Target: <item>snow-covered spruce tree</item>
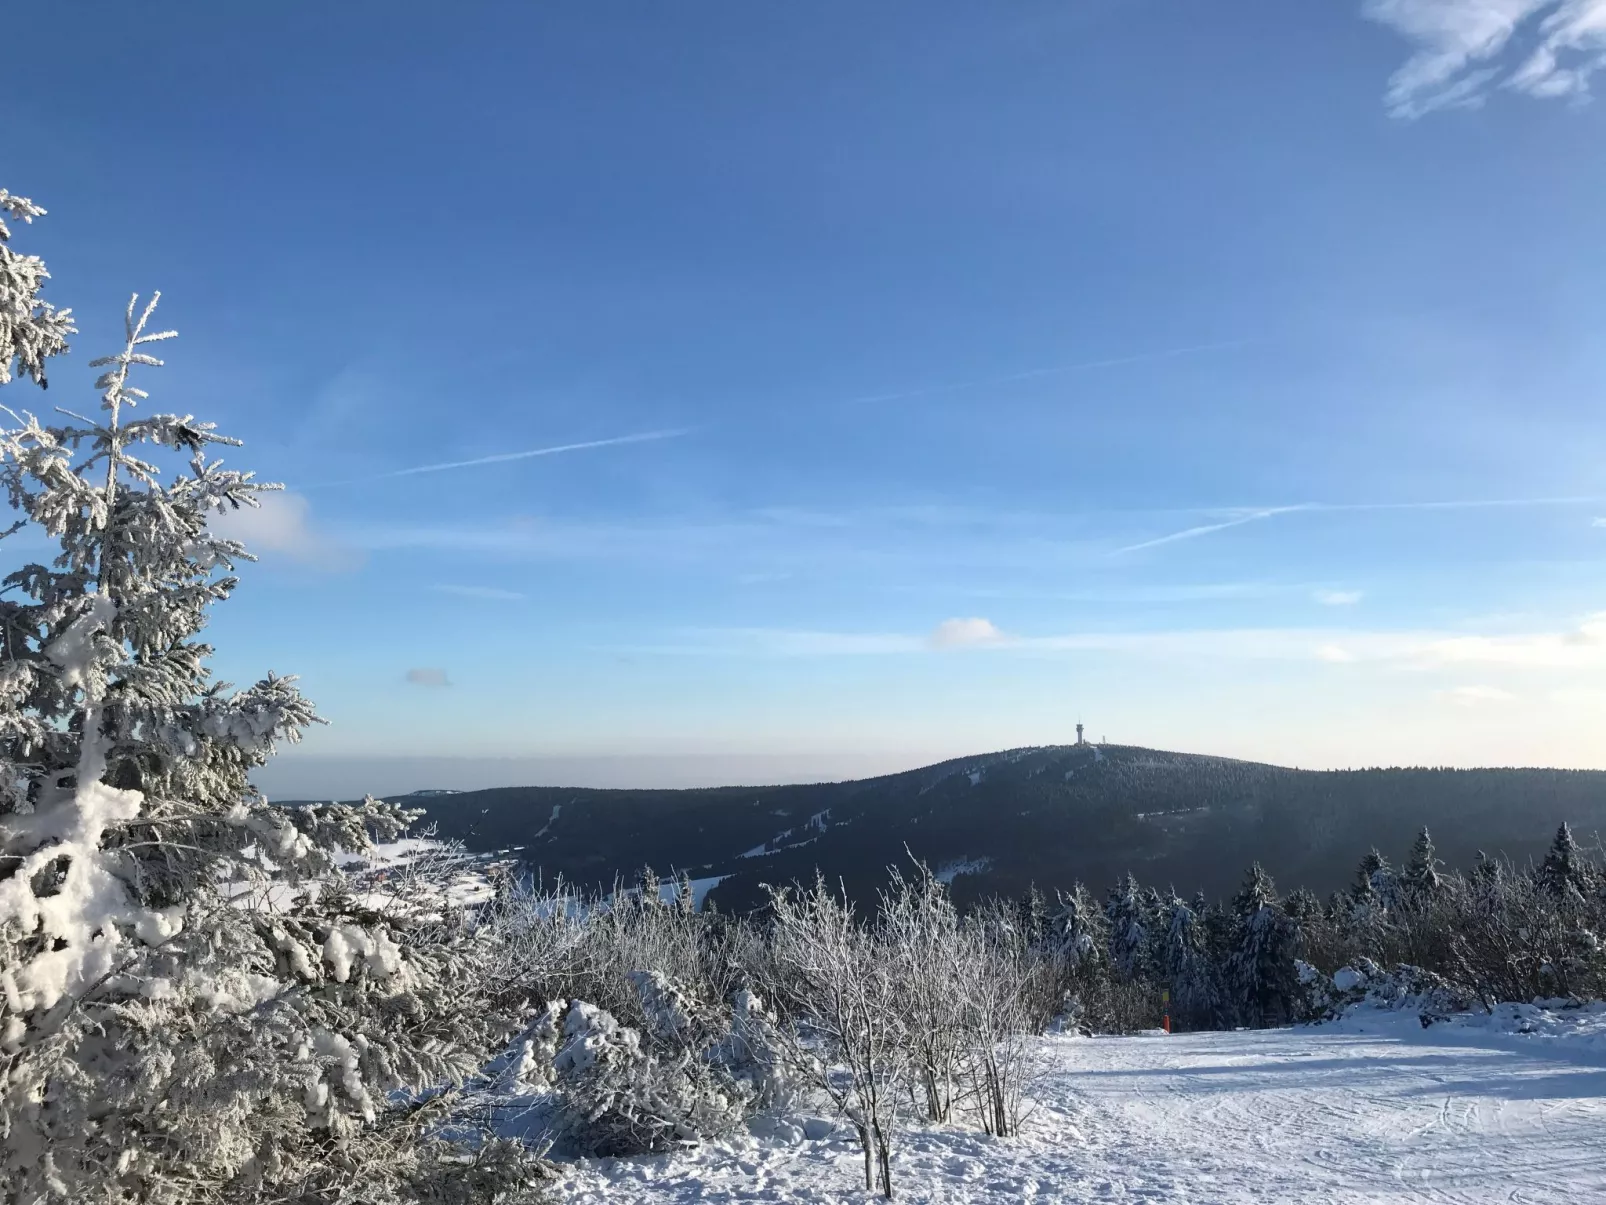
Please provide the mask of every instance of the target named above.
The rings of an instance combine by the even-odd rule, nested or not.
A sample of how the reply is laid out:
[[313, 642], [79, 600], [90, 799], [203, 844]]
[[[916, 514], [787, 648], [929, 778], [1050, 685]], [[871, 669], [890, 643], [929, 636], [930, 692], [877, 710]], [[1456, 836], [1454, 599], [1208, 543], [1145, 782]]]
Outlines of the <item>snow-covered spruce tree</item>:
[[1108, 1023], [1115, 1032], [1130, 1032], [1159, 1025], [1160, 1001], [1156, 972], [1163, 930], [1159, 912], [1160, 902], [1157, 892], [1142, 889], [1129, 872], [1123, 881], [1108, 893], [1105, 912], [1109, 930], [1108, 943], [1111, 977], [1108, 994]]
[[1211, 1029], [1220, 1024], [1223, 1011], [1222, 990], [1217, 968], [1209, 956], [1207, 937], [1202, 921], [1195, 911], [1173, 893], [1169, 902], [1163, 949], [1163, 973], [1172, 995], [1172, 1014], [1181, 1027], [1187, 1029]]
[[1229, 977], [1233, 990], [1233, 999], [1242, 1023], [1254, 1027], [1272, 1026], [1293, 1021], [1299, 989], [1295, 959], [1299, 951], [1296, 932], [1278, 903], [1275, 884], [1258, 863], [1253, 865], [1233, 903], [1237, 936], [1236, 947], [1229, 961]]
[[1536, 872], [1538, 882], [1545, 891], [1558, 898], [1583, 897], [1589, 893], [1593, 884], [1590, 863], [1581, 852], [1568, 824], [1563, 822], [1559, 827], [1551, 846]]
[[[426, 941], [343, 894], [330, 855], [400, 831], [409, 816], [389, 804], [273, 809], [249, 785], [247, 774], [316, 719], [290, 678], [271, 676], [239, 692], [211, 678], [202, 633], [209, 607], [228, 598], [244, 548], [207, 529], [219, 509], [253, 505], [263, 486], [206, 455], [225, 440], [187, 415], [129, 416], [146, 395], [129, 382], [132, 369], [160, 364], [145, 348], [171, 335], [146, 328], [155, 300], [142, 310], [130, 302], [124, 348], [101, 362], [102, 415], [48, 427], [26, 413], [0, 434], [0, 482], [19, 521], [58, 546], [52, 562], [24, 564], [5, 577], [0, 617], [0, 1199], [8, 1203], [449, 1200], [469, 1181], [510, 1189], [533, 1183], [529, 1162], [499, 1143], [443, 1162], [418, 1126], [443, 1100], [391, 1092], [445, 1084], [469, 1074], [505, 1031], [479, 991], [474, 934], [436, 932]], [[43, 267], [19, 274], [0, 280], [8, 352], [37, 380], [66, 325], [12, 290], [35, 287]], [[223, 880], [274, 880], [268, 908], [240, 907]], [[18, 334], [17, 313], [43, 315], [44, 327]], [[157, 459], [188, 460], [166, 479]]]
[[1077, 882], [1069, 893], [1060, 892], [1050, 922], [1052, 937], [1051, 951], [1060, 970], [1062, 982], [1061, 1023], [1091, 1030], [1103, 1030], [1111, 1026], [1111, 972], [1108, 953], [1108, 930], [1103, 911], [1084, 884]]
[[1143, 891], [1132, 874], [1128, 873], [1123, 882], [1109, 892], [1105, 910], [1108, 927], [1109, 958], [1113, 969], [1122, 979], [1131, 980], [1145, 972], [1144, 957], [1150, 942], [1150, 916]]
[[1436, 851], [1428, 829], [1424, 827], [1419, 831], [1400, 878], [1401, 893], [1405, 903], [1410, 907], [1421, 909], [1430, 905], [1443, 889], [1442, 863], [1436, 858]]

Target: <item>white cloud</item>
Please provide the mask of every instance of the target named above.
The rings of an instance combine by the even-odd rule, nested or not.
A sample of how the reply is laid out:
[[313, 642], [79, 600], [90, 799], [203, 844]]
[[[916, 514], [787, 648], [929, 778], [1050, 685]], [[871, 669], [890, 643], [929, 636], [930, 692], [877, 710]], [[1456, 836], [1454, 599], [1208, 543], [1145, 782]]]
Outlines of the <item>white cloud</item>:
[[497, 587], [467, 584], [437, 584], [431, 588], [436, 592], [472, 598], [505, 601], [524, 601], [528, 598], [524, 593]]
[[991, 622], [984, 618], [972, 617], [968, 618], [951, 618], [937, 625], [929, 637], [930, 646], [939, 649], [996, 645], [1004, 641], [1003, 633]]
[[208, 528], [214, 534], [240, 542], [252, 554], [277, 553], [319, 569], [336, 570], [354, 568], [360, 560], [359, 554], [318, 531], [311, 521], [310, 503], [304, 496], [286, 491], [275, 491], [259, 495], [261, 505], [217, 512], [208, 519]]
[[1027, 637], [1003, 632], [985, 618], [949, 619], [923, 638], [905, 633], [857, 633], [761, 629], [714, 629], [690, 633], [693, 643], [649, 650], [669, 654], [714, 654], [795, 656], [902, 655], [933, 649], [964, 647], [1049, 653], [1092, 652], [1166, 658], [1204, 658], [1247, 661], [1321, 661], [1334, 664], [1358, 663], [1424, 670], [1480, 665], [1535, 671], [1563, 671], [1606, 666], [1606, 611], [1566, 629], [1486, 635], [1427, 630], [1392, 631], [1332, 628], [1250, 628], [1068, 633]]
[[445, 670], [437, 667], [418, 667], [407, 670], [405, 676], [406, 681], [412, 684], [429, 688], [443, 688], [451, 685]]
[[1437, 694], [1440, 699], [1461, 707], [1472, 707], [1516, 702], [1518, 697], [1503, 689], [1486, 685], [1466, 685], [1442, 691]]
[[1419, 660], [1434, 664], [1487, 664], [1526, 668], [1577, 668], [1606, 662], [1606, 613], [1599, 613], [1588, 617], [1575, 628], [1558, 632], [1523, 633], [1498, 636], [1453, 636], [1430, 641], [1416, 652]]
[[1340, 590], [1320, 589], [1313, 593], [1313, 599], [1321, 605], [1335, 607], [1351, 606], [1360, 602], [1363, 596], [1362, 592], [1357, 590]]
[[[1411, 119], [1441, 109], [1480, 106], [1492, 88], [1505, 87], [1536, 97], [1586, 97], [1591, 75], [1606, 64], [1606, 0], [1366, 0], [1362, 11], [1367, 18], [1393, 28], [1417, 46], [1416, 52], [1391, 76], [1385, 99], [1391, 114]], [[1518, 40], [1529, 47], [1523, 55], [1507, 54]]]
[[1597, 517], [1592, 520], [1591, 526], [1597, 528], [1606, 528], [1606, 517]]
[[1567, 707], [1596, 709], [1606, 707], [1606, 689], [1595, 687], [1566, 687], [1550, 691], [1548, 697], [1550, 701]]

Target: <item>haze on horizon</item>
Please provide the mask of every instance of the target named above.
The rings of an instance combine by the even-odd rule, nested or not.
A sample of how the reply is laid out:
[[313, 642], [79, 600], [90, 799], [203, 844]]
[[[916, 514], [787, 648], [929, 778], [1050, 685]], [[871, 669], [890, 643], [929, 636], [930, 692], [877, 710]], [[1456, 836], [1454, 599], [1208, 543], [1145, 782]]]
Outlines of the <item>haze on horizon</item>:
[[377, 2], [257, 14], [234, 6], [97, 6], [92, 41], [75, 6], [38, 11], [7, 114], [31, 154], [13, 183], [52, 211], [28, 239], [61, 281], [83, 331], [52, 377], [51, 404], [82, 403], [130, 291], [161, 287], [164, 319], [185, 336], [162, 380], [164, 406], [206, 413], [247, 445], [231, 458], [290, 488], [238, 529], [263, 555], [214, 629], [224, 676], [295, 672], [331, 724], [259, 776], [275, 795], [489, 785], [502, 773], [580, 786], [856, 777], [991, 749], [1071, 741], [1078, 717], [1112, 741], [1311, 767], [1407, 764], [1606, 766], [1606, 293], [1606, 111], [1590, 96], [1606, 39], [1601, 0], [1353, 0], [1331, 5], [1093, 0], [1064, 4], [458, 6], [448, 26]]

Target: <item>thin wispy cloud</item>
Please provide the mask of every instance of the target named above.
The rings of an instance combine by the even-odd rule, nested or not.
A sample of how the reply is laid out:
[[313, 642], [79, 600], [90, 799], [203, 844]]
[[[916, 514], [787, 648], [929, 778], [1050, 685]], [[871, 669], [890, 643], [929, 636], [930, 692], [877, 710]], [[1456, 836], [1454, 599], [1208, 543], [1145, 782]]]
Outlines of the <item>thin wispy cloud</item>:
[[1499, 671], [1530, 672], [1591, 670], [1606, 665], [1606, 611], [1564, 628], [1490, 635], [1428, 630], [1353, 630], [1299, 627], [1075, 632], [1034, 636], [1004, 633], [984, 619], [949, 620], [927, 635], [891, 632], [864, 633], [754, 628], [687, 631], [687, 642], [635, 651], [672, 655], [807, 656], [813, 657], [904, 656], [962, 647], [1026, 654], [1100, 653], [1166, 659], [1317, 662], [1338, 665], [1360, 664], [1421, 671], [1447, 671], [1476, 665]]
[[1367, 18], [1394, 29], [1417, 47], [1414, 54], [1391, 76], [1384, 100], [1392, 116], [1413, 119], [1441, 109], [1479, 107], [1494, 89], [1503, 88], [1540, 98], [1561, 97], [1579, 100], [1589, 96], [1591, 75], [1606, 65], [1606, 0], [1365, 0], [1362, 11]]
[[1297, 513], [1330, 513], [1400, 511], [1449, 511], [1510, 508], [1532, 508], [1594, 504], [1603, 501], [1598, 495], [1530, 498], [1437, 500], [1433, 501], [1334, 503], [1311, 502], [1259, 508], [1218, 509], [1215, 513], [1228, 515], [1224, 520], [1189, 527], [1115, 549], [1116, 554], [1128, 553], [1192, 539], [1282, 515]]
[[1213, 351], [1229, 350], [1249, 345], [1252, 340], [1234, 340], [1182, 346], [1117, 357], [1032, 369], [995, 377], [930, 385], [851, 398], [845, 404], [862, 405], [912, 399], [1000, 386], [1036, 379], [1099, 369], [1146, 363]]
[[329, 571], [356, 569], [363, 560], [363, 553], [332, 537], [313, 520], [309, 501], [302, 494], [285, 491], [274, 491], [259, 495], [259, 505], [223, 509], [208, 516], [208, 528], [214, 534], [240, 542], [252, 554], [266, 554], [271, 558], [283, 557], [308, 567]]
[[1475, 684], [1460, 686], [1439, 692], [1439, 698], [1460, 707], [1473, 707], [1518, 702], [1517, 696], [1506, 690], [1494, 686]]
[[1299, 508], [1322, 511], [1456, 510], [1465, 510], [1587, 505], [1606, 501], [1599, 495], [1565, 496], [1491, 499], [1460, 499], [1433, 501], [1344, 503], [1315, 503]]
[[1362, 592], [1357, 590], [1345, 590], [1321, 589], [1314, 592], [1312, 596], [1315, 601], [1323, 606], [1336, 607], [1352, 606], [1359, 603], [1363, 596]]
[[681, 437], [690, 433], [693, 428], [678, 428], [635, 433], [622, 436], [489, 455], [463, 460], [414, 466], [347, 480], [323, 483], [327, 485], [350, 485], [524, 460], [586, 450], [666, 440]]
[[430, 588], [435, 592], [470, 598], [503, 601], [527, 601], [527, 595], [521, 592], [497, 587], [465, 584], [436, 584]]

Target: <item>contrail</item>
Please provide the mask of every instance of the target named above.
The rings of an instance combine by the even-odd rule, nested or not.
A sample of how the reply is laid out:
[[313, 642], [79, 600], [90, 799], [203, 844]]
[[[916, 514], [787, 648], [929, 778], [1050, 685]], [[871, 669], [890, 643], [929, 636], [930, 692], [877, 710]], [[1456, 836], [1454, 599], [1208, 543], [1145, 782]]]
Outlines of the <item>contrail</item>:
[[1195, 526], [1117, 549], [1116, 553], [1127, 553], [1194, 538], [1294, 511], [1313, 509], [1308, 505], [1294, 505], [1250, 511], [1221, 522]]
[[1427, 501], [1418, 502], [1310, 504], [1299, 509], [1334, 511], [1399, 510], [1444, 510], [1533, 507], [1600, 504], [1606, 497], [1596, 495], [1506, 499]]
[[945, 384], [864, 396], [849, 399], [843, 404], [858, 405], [908, 399], [995, 386], [1044, 377], [1102, 368], [1149, 362], [1208, 351], [1231, 349], [1248, 345], [1252, 340], [1229, 341], [1185, 346], [1125, 356], [1029, 370], [998, 377]]
[[[994, 386], [1025, 380], [1100, 368], [1148, 362], [1207, 351], [1231, 349], [1249, 344], [1253, 340], [1236, 340], [1185, 346], [1125, 356], [1029, 370], [993, 378], [951, 383], [847, 399], [839, 404], [856, 405], [922, 397]], [[303, 488], [356, 484], [519, 460], [604, 447], [669, 439], [685, 435], [697, 428], [679, 428], [644, 432], [617, 437], [492, 455], [459, 461], [415, 466], [353, 479], [317, 483]]]
[[453, 462], [444, 462], [399, 469], [361, 478], [325, 483], [332, 485], [358, 484], [375, 481], [527, 459], [589, 449], [670, 439], [688, 434], [693, 428], [679, 428], [636, 433], [622, 436], [491, 455]]
[[1198, 537], [1280, 515], [1298, 512], [1330, 512], [1493, 509], [1598, 504], [1606, 500], [1604, 496], [1563, 496], [1554, 497], [1503, 499], [1471, 499], [1436, 501], [1347, 503], [1305, 503], [1240, 511], [1224, 521], [1195, 526], [1116, 549], [1117, 555]]

